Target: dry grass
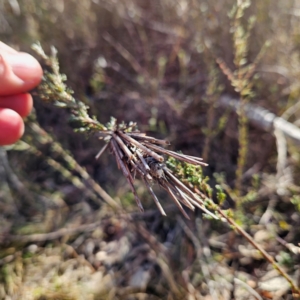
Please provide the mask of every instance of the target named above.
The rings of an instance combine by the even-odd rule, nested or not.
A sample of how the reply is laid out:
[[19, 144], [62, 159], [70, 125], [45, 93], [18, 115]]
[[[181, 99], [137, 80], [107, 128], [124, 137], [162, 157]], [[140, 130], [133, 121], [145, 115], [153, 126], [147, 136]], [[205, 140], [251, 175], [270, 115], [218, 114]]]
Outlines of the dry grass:
[[[210, 167], [204, 168], [214, 195], [225, 190], [227, 198], [222, 207], [232, 209], [232, 215], [262, 248], [272, 255], [294, 281], [299, 283], [299, 173], [299, 148], [294, 140], [289, 140], [279, 129], [267, 131], [256, 123], [248, 122], [249, 111], [234, 111], [230, 107], [218, 106], [221, 95], [243, 99], [241, 105], [249, 104], [264, 108], [299, 127], [299, 15], [296, 1], [252, 1], [240, 19], [231, 10], [236, 1], [168, 1], [143, 1], [133, 0], [111, 1], [46, 1], [1, 1], [0, 5], [0, 40], [24, 51], [30, 51], [31, 44], [39, 40], [46, 49], [52, 44], [57, 48], [61, 67], [77, 97], [90, 106], [90, 112], [105, 124], [112, 115], [120, 121], [136, 121], [141, 130], [158, 139], [167, 138], [171, 143], [171, 150], [179, 149], [192, 156], [204, 156]], [[177, 208], [166, 204], [168, 196], [160, 189], [155, 190], [169, 217], [161, 217], [143, 183], [136, 182], [135, 189], [145, 208], [145, 214], [138, 213], [130, 189], [108, 153], [97, 161], [93, 160], [102, 145], [96, 138], [85, 139], [69, 127], [67, 113], [37, 100], [35, 106], [39, 128], [35, 120], [29, 120], [23, 142], [1, 151], [0, 176], [0, 299], [257, 299], [292, 299], [292, 290], [251, 245], [222, 223], [203, 219], [200, 212], [188, 213], [190, 221], [182, 220]], [[268, 49], [256, 60], [266, 40], [271, 43]], [[251, 15], [257, 18], [251, 30], [246, 31]], [[28, 240], [15, 240], [12, 236], [29, 234]], [[42, 240], [33, 240], [37, 233], [44, 235]], [[48, 232], [62, 233], [49, 239]], [[83, 227], [99, 222], [98, 228]]]

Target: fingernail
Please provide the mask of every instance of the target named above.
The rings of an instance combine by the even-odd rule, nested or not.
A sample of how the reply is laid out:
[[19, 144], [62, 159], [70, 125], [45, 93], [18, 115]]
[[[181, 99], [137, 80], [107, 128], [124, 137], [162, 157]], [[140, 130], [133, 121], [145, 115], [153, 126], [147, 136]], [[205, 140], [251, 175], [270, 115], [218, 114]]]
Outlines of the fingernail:
[[[10, 66], [14, 74], [18, 77], [24, 81], [28, 81], [31, 77], [36, 77], [36, 72], [38, 68], [40, 68], [39, 64], [35, 58], [30, 55], [26, 53], [18, 53], [14, 54], [10, 53], [5, 55], [5, 60]], [[1, 64], [1, 59], [0, 62]]]

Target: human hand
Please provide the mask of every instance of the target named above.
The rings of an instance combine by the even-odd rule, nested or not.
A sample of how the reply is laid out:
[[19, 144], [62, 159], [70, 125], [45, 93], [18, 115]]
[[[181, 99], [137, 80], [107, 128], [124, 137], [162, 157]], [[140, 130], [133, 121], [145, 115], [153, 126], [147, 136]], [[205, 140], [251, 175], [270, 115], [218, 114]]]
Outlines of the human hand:
[[19, 52], [8, 46], [0, 41], [0, 146], [12, 144], [18, 140], [24, 133], [24, 124], [22, 118], [27, 116], [30, 112], [33, 104], [31, 95], [27, 92], [39, 84], [42, 77], [42, 69], [37, 60], [27, 53]]

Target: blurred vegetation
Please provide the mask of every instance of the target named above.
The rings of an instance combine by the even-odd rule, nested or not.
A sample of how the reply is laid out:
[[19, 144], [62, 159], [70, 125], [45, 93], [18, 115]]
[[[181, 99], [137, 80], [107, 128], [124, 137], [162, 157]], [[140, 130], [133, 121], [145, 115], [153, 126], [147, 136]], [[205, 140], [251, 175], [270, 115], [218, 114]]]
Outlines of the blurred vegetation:
[[[67, 0], [0, 0], [0, 40], [19, 50], [33, 53], [30, 46], [38, 40], [48, 52], [52, 45], [57, 47], [60, 66], [76, 96], [90, 107], [90, 113], [105, 125], [113, 115], [120, 121], [136, 121], [140, 129], [158, 138], [167, 138], [171, 143], [172, 150], [180, 150], [187, 154], [203, 157], [210, 166], [202, 170], [207, 178], [202, 184], [211, 185], [213, 200], [222, 201], [222, 205], [262, 248], [275, 259], [296, 284], [300, 286], [299, 257], [300, 157], [299, 144], [286, 138], [278, 128], [271, 133], [252, 121], [244, 111], [247, 103], [265, 109], [299, 127], [300, 65], [300, 2], [295, 0], [262, 1], [178, 0], [145, 1], [133, 0]], [[142, 183], [136, 187], [146, 209], [144, 215], [138, 212], [134, 199], [112, 156], [107, 153], [99, 160], [93, 159], [104, 144], [93, 136], [87, 138], [72, 130], [67, 112], [35, 98], [35, 112], [28, 118], [24, 139], [15, 145], [0, 149], [0, 299], [264, 299], [293, 299], [291, 288], [253, 246], [222, 222], [204, 219], [200, 212], [188, 213], [192, 221], [185, 221], [163, 190], [157, 190], [168, 217], [161, 216]], [[233, 99], [239, 99], [240, 106], [236, 111], [218, 104], [221, 95], [228, 95]]]

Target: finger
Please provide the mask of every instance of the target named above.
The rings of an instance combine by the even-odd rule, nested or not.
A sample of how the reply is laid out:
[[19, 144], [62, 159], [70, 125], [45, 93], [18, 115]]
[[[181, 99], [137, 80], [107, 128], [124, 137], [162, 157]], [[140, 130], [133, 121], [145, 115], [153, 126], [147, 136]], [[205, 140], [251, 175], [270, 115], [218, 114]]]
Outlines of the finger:
[[24, 131], [24, 124], [22, 119], [18, 113], [12, 110], [4, 108], [0, 108], [0, 129], [1, 127], [0, 134], [0, 146], [13, 144], [14, 143], [23, 135]]
[[8, 108], [17, 112], [21, 117], [25, 117], [28, 116], [31, 110], [33, 105], [33, 101], [31, 95], [27, 93], [26, 94], [22, 94], [10, 96], [6, 96], [0, 97], [0, 108]]
[[8, 53], [0, 49], [0, 83], [1, 81], [0, 90], [0, 95], [4, 96], [22, 93], [29, 91], [40, 83], [42, 76], [42, 69], [40, 65], [36, 59], [30, 55], [26, 53], [16, 52], [18, 53]]

